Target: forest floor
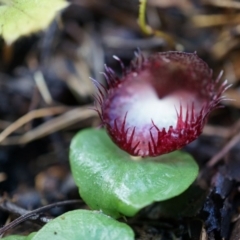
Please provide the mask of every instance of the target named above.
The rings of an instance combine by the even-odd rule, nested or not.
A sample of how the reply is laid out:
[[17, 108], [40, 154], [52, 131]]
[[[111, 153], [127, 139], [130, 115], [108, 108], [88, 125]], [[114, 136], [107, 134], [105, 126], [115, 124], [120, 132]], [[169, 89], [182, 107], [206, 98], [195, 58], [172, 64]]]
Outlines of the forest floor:
[[[72, 5], [62, 12], [62, 16], [54, 21], [46, 31], [27, 37], [23, 37], [10, 46], [0, 41], [0, 197], [0, 227], [31, 210], [62, 201], [69, 201], [61, 206], [52, 208], [40, 215], [48, 218], [57, 216], [69, 210], [88, 207], [82, 202], [71, 202], [71, 200], [80, 198], [70, 171], [68, 154], [70, 141], [77, 131], [89, 127], [96, 127], [101, 124], [96, 112], [88, 110], [93, 104], [94, 87], [89, 77], [104, 82], [102, 73], [105, 63], [116, 71], [121, 71], [118, 62], [111, 57], [116, 54], [127, 66], [134, 57], [134, 52], [139, 48], [146, 57], [154, 52], [174, 50], [197, 53], [213, 70], [213, 75], [216, 79], [220, 71], [224, 70], [223, 80], [227, 79], [233, 85], [225, 94], [231, 101], [223, 101], [224, 107], [216, 110], [209, 118], [201, 136], [183, 149], [193, 155], [200, 167], [200, 172], [196, 181], [185, 193], [171, 200], [174, 209], [166, 207], [166, 215], [158, 215], [158, 203], [144, 209], [136, 217], [128, 219], [128, 223], [135, 231], [136, 239], [167, 239], [216, 240], [221, 239], [240, 240], [240, 117], [240, 3], [236, 1], [200, 0], [193, 1], [183, 0], [149, 0], [146, 13], [148, 23], [152, 28], [160, 31], [169, 37], [163, 39], [158, 35], [144, 35], [137, 22], [139, 2], [135, 0], [122, 1], [114, 0], [110, 1], [74, 0]], [[27, 233], [38, 230], [44, 224], [40, 218], [26, 221], [8, 231], [7, 234], [18, 233]]]

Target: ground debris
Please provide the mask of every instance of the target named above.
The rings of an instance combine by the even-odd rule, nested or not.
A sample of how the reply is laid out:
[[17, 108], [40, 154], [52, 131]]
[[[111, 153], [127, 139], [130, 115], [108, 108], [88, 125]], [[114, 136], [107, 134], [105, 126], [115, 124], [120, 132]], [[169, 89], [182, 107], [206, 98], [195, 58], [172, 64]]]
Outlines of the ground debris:
[[[223, 101], [224, 108], [220, 108], [211, 115], [201, 137], [183, 149], [192, 154], [199, 164], [200, 172], [196, 182], [182, 195], [161, 203], [154, 203], [126, 222], [135, 230], [136, 239], [196, 240], [219, 239], [239, 240], [240, 215], [240, 140], [240, 96], [240, 45], [240, 6], [238, 1], [228, 1], [208, 0], [202, 1], [176, 0], [166, 1], [148, 0], [146, 15], [150, 27], [171, 37], [176, 45], [170, 49], [166, 40], [154, 34], [146, 35], [142, 33], [137, 21], [139, 0], [120, 1], [73, 0], [71, 5], [43, 32], [27, 37], [21, 38], [10, 46], [0, 40], [0, 197], [0, 226], [15, 218], [21, 216], [20, 209], [31, 212], [43, 205], [53, 204], [60, 201], [69, 201], [80, 197], [73, 182], [68, 161], [68, 150], [70, 141], [78, 130], [93, 126], [100, 127], [100, 120], [96, 112], [92, 110], [95, 90], [91, 81], [90, 76], [105, 85], [103, 71], [105, 63], [119, 74], [121, 65], [111, 57], [116, 54], [127, 67], [138, 47], [147, 56], [154, 52], [173, 50], [195, 52], [210, 65], [215, 79], [221, 70], [224, 70], [223, 80], [227, 79], [233, 85], [225, 94], [231, 101]], [[78, 207], [76, 203], [50, 210], [42, 217], [51, 218]], [[43, 223], [39, 214], [37, 223], [32, 221], [31, 216], [21, 229], [13, 228], [12, 233], [41, 227]], [[10, 209], [4, 209], [2, 199], [17, 209], [17, 213]], [[88, 208], [82, 202], [80, 208]]]

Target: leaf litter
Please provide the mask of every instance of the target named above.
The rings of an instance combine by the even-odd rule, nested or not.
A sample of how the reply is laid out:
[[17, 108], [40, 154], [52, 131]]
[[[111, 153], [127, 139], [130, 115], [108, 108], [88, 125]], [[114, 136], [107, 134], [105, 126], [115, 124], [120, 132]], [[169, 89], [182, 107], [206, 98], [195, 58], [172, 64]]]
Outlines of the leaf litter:
[[[157, 51], [169, 50], [168, 44], [159, 36], [147, 36], [142, 33], [137, 23], [139, 1], [90, 1], [74, 0], [70, 6], [62, 12], [61, 24], [56, 20], [43, 32], [19, 39], [9, 46], [1, 40], [0, 91], [0, 125], [1, 131], [0, 166], [0, 224], [3, 225], [17, 217], [21, 216], [22, 212], [15, 213], [11, 208], [3, 207], [3, 198], [25, 210], [41, 208], [41, 206], [79, 198], [78, 193], [71, 176], [68, 160], [68, 149], [71, 138], [80, 129], [93, 126], [98, 127], [100, 122], [95, 112], [88, 108], [92, 106], [94, 90], [89, 76], [104, 82], [101, 73], [105, 62], [119, 73], [119, 67], [111, 55], [117, 55], [127, 65], [131, 60], [137, 47], [141, 48], [142, 52], [147, 55]], [[235, 1], [219, 1], [215, 0], [199, 1], [149, 1], [147, 7], [147, 21], [150, 26], [172, 36], [178, 48], [190, 53], [196, 51], [212, 68], [216, 76], [223, 68], [224, 76], [233, 86], [226, 93], [226, 97], [234, 100], [224, 102], [225, 107], [219, 109], [211, 115], [201, 137], [188, 146], [184, 150], [193, 154], [200, 167], [200, 173], [195, 183], [188, 191], [169, 202], [163, 203], [164, 209], [158, 202], [148, 207], [126, 222], [135, 230], [135, 239], [239, 239], [239, 208], [240, 202], [239, 185], [240, 181], [239, 140], [240, 103], [239, 92], [239, 36], [240, 32], [239, 3]], [[42, 222], [29, 219], [4, 234], [29, 233], [41, 228]], [[69, 210], [79, 208], [77, 204], [73, 204], [48, 209], [48, 214], [41, 212], [42, 217], [55, 217]], [[51, 101], [45, 101], [44, 92], [34, 80], [35, 72], [41, 72]], [[49, 190], [47, 182], [52, 184], [54, 191]], [[175, 206], [181, 203], [173, 212], [171, 206]], [[86, 208], [83, 202], [80, 208]]]

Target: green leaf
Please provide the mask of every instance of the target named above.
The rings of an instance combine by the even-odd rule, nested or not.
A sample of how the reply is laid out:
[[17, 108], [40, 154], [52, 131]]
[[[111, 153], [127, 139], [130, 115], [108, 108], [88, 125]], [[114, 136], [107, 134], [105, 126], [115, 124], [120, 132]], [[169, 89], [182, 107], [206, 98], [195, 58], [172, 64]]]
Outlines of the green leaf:
[[54, 18], [56, 14], [56, 12], [62, 9], [69, 4], [64, 0], [37, 0], [39, 1], [33, 0], [0, 0], [0, 33], [7, 43], [10, 44], [16, 40], [21, 36], [29, 34], [46, 28], [49, 24]]
[[36, 233], [34, 232], [32, 233], [27, 236], [16, 235], [12, 235], [2, 238], [2, 240], [32, 240]]
[[116, 218], [122, 215], [131, 216], [135, 215], [139, 210], [155, 201], [160, 201], [172, 198], [180, 194], [188, 188], [195, 179], [198, 173], [198, 166], [189, 154], [178, 151], [155, 158], [147, 158], [140, 160], [133, 160], [130, 155], [118, 148], [110, 139], [104, 130], [87, 129], [78, 133], [72, 141], [70, 148], [70, 162], [73, 176], [81, 196], [92, 209], [101, 210], [105, 213]]
[[134, 234], [132, 230], [129, 226], [124, 223], [121, 223], [104, 214], [100, 212], [95, 212], [84, 210], [75, 210], [66, 213], [49, 222], [40, 230], [36, 234], [31, 240], [45, 240], [43, 239], [55, 240], [105, 240], [109, 239], [114, 240], [134, 240]]
[[36, 232], [33, 232], [27, 236], [25, 240], [32, 240], [33, 238], [36, 234]]
[[25, 236], [15, 235], [12, 235], [2, 238], [2, 240], [26, 240], [27, 237]]

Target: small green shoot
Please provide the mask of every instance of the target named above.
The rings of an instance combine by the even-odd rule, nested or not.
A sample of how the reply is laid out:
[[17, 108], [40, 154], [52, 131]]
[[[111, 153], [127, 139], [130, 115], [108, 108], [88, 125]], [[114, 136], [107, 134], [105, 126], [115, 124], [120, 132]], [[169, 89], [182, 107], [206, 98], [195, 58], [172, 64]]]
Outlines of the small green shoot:
[[141, 29], [144, 34], [149, 35], [154, 35], [158, 37], [162, 38], [167, 42], [170, 47], [174, 49], [175, 47], [175, 42], [173, 38], [168, 34], [163, 32], [164, 31], [156, 30], [152, 29], [149, 25], [148, 26], [145, 19], [146, 9], [147, 0], [139, 0], [140, 3], [139, 8], [139, 13], [138, 22]]

